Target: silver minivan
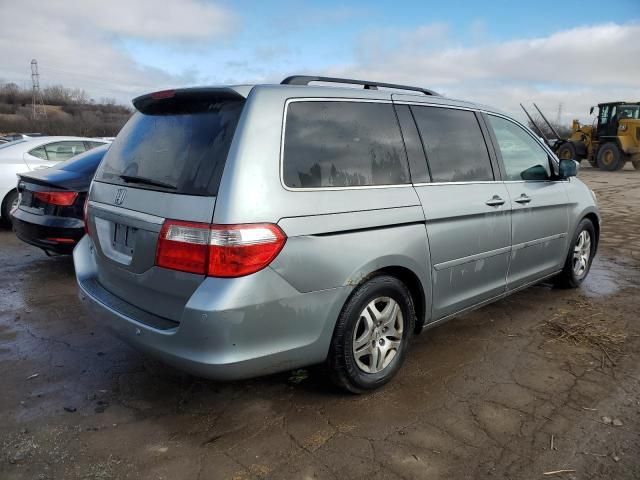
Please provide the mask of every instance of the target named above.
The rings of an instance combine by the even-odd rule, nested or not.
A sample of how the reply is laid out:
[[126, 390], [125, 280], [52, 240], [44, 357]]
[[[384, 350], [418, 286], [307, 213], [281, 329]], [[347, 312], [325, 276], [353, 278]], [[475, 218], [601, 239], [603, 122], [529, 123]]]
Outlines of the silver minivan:
[[87, 233], [73, 253], [81, 297], [99, 321], [135, 347], [193, 374], [220, 380], [246, 378], [324, 362], [336, 383], [352, 392], [370, 391], [388, 382], [401, 367], [413, 334], [548, 278], [562, 287], [578, 287], [587, 275], [597, 246], [601, 223], [594, 194], [576, 177], [577, 162], [559, 159], [528, 127], [492, 108], [442, 97], [427, 89], [346, 79], [294, 76], [277, 85], [246, 85], [159, 91], [134, 99], [136, 111], [114, 142], [95, 175], [85, 210]]

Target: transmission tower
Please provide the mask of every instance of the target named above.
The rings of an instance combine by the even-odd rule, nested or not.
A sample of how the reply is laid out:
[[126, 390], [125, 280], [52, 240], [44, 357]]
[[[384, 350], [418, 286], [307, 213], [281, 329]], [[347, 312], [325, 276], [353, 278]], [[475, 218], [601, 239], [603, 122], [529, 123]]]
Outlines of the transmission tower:
[[43, 118], [46, 119], [47, 116], [43, 101], [43, 98], [40, 89], [39, 79], [38, 64], [36, 59], [32, 59], [31, 64], [32, 90], [32, 118], [35, 120]]
[[561, 101], [558, 105], [557, 117], [556, 122], [557, 125], [561, 125], [562, 119], [562, 114], [563, 104]]

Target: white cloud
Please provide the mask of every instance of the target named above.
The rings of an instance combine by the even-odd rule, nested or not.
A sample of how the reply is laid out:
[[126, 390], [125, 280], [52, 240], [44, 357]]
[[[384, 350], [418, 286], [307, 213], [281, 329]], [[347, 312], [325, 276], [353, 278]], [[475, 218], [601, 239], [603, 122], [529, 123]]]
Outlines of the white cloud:
[[[187, 67], [178, 74], [167, 72], [169, 60], [160, 58], [158, 52], [184, 52], [194, 65], [210, 56], [210, 51], [223, 52], [219, 68], [215, 69], [215, 80], [224, 82], [277, 81], [290, 74], [305, 72], [419, 85], [456, 97], [493, 105], [523, 117], [518, 104], [535, 102], [554, 119], [560, 102], [565, 124], [575, 117], [588, 121], [588, 107], [599, 102], [617, 100], [636, 100], [640, 91], [640, 23], [615, 24], [611, 23], [566, 29], [543, 37], [496, 42], [491, 40], [491, 26], [480, 20], [473, 21], [466, 31], [455, 30], [447, 23], [431, 23], [412, 29], [403, 29], [393, 25], [382, 26], [363, 32], [355, 44], [341, 46], [347, 53], [339, 58], [353, 58], [340, 65], [331, 60], [331, 52], [338, 48], [329, 41], [325, 50], [313, 47], [314, 55], [306, 54], [308, 47], [296, 41], [296, 25], [330, 33], [336, 26], [350, 19], [355, 12], [347, 8], [332, 11], [317, 8], [297, 11], [295, 15], [274, 15], [295, 33], [285, 36], [234, 36], [241, 22], [233, 12], [218, 4], [199, 0], [113, 0], [109, 2], [89, 0], [71, 2], [30, 0], [11, 2], [0, 0], [2, 59], [0, 63], [0, 79], [30, 86], [30, 62], [33, 57], [39, 61], [42, 85], [60, 83], [66, 86], [84, 88], [93, 97], [111, 96], [125, 103], [138, 94], [169, 87], [205, 83], [213, 71]], [[151, 45], [155, 55], [144, 58], [144, 65], [125, 50], [133, 44], [139, 47], [138, 55]], [[274, 25], [274, 19], [264, 18], [265, 25]]]
[[640, 24], [635, 23], [623, 25], [611, 24], [579, 27], [563, 31], [544, 37], [470, 46], [461, 46], [451, 39], [449, 30], [439, 24], [421, 27], [411, 32], [396, 32], [384, 42], [372, 42], [370, 36], [365, 36], [358, 48], [359, 55], [353, 64], [336, 66], [329, 70], [332, 75], [420, 85], [455, 96], [490, 104], [520, 114], [518, 103], [534, 101], [554, 116], [559, 103], [563, 104], [563, 122], [575, 116], [587, 120], [589, 105], [617, 99], [636, 100], [640, 89], [640, 64], [636, 60], [640, 55]]
[[[89, 22], [97, 28], [109, 32], [135, 38], [166, 41], [177, 40], [198, 40], [227, 35], [235, 29], [236, 17], [226, 9], [216, 5], [195, 0], [174, 1], [142, 0], [131, 1], [123, 0], [81, 0], [65, 12], [65, 18], [70, 22]], [[49, 10], [48, 15], [53, 13], [53, 1], [44, 9]]]
[[232, 13], [214, 4], [193, 0], [134, 1], [112, 0], [108, 2], [92, 0], [65, 3], [54, 1], [24, 0], [20, 2], [2, 2], [0, 13], [3, 23], [0, 33], [0, 43], [3, 52], [0, 64], [0, 79], [26, 85], [30, 84], [30, 62], [33, 57], [39, 61], [42, 85], [60, 83], [66, 86], [84, 88], [94, 97], [111, 96], [127, 103], [132, 97], [147, 91], [194, 82], [198, 72], [187, 71], [180, 75], [172, 75], [161, 69], [141, 65], [122, 48], [122, 40], [138, 40], [169, 43], [181, 42], [188, 46], [207, 39], [217, 39], [231, 34], [238, 23]]

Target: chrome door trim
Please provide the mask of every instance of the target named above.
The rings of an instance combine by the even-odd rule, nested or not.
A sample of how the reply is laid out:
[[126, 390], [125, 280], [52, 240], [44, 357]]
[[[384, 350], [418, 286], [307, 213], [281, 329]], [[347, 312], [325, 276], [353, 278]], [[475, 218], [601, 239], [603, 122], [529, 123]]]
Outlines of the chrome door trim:
[[457, 266], [479, 260], [495, 256], [512, 251], [510, 246], [506, 246], [497, 249], [468, 256], [440, 263], [433, 266], [434, 270], [438, 271]]
[[561, 233], [529, 241], [520, 243], [512, 246], [512, 250], [514, 251], [550, 241], [557, 239], [565, 238], [567, 235], [567, 233]]
[[96, 210], [123, 216], [129, 218], [143, 222], [161, 225], [165, 222], [165, 218], [137, 211], [132, 210], [91, 200], [89, 202], [89, 206]]
[[423, 182], [413, 183], [413, 186], [417, 187], [428, 186], [433, 186], [456, 185], [462, 185], [485, 184], [498, 184], [505, 183], [500, 180], [493, 180], [491, 181], [464, 181], [442, 182]]

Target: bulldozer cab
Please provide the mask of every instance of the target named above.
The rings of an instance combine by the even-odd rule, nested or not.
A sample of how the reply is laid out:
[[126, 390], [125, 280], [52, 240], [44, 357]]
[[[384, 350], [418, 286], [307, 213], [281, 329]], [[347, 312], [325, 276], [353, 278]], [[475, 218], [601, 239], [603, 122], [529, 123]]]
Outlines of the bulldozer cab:
[[597, 133], [597, 137], [612, 137], [617, 135], [619, 120], [624, 119], [640, 119], [640, 103], [635, 103], [615, 102], [615, 103], [598, 104], [599, 112], [598, 116]]

